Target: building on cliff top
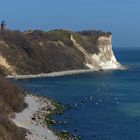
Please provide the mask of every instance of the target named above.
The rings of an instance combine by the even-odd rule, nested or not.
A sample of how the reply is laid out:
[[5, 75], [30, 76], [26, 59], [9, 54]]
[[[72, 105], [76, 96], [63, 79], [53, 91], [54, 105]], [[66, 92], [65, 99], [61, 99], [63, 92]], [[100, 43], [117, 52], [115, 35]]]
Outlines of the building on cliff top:
[[2, 21], [1, 24], [1, 31], [7, 30], [6, 29], [6, 21]]

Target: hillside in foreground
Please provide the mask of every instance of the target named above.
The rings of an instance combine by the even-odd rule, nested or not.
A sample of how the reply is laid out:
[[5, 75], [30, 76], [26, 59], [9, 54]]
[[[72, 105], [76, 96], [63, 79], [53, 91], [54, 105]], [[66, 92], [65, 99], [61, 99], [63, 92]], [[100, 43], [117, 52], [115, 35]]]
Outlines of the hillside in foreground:
[[19, 112], [23, 110], [26, 106], [26, 104], [24, 102], [24, 97], [25, 95], [22, 90], [19, 89], [13, 84], [12, 83], [1, 76], [0, 77], [0, 140], [24, 140], [25, 136], [25, 131], [17, 126], [8, 118], [13, 115], [14, 112]]
[[6, 75], [29, 74], [33, 74], [48, 73], [56, 71], [72, 70], [83, 69], [97, 69], [95, 70], [110, 68], [117, 68], [119, 65], [113, 53], [112, 48], [112, 37], [111, 33], [107, 33], [99, 31], [90, 31], [74, 32], [63, 30], [54, 30], [46, 32], [38, 30], [24, 32], [7, 30], [3, 32], [0, 32], [0, 73]]

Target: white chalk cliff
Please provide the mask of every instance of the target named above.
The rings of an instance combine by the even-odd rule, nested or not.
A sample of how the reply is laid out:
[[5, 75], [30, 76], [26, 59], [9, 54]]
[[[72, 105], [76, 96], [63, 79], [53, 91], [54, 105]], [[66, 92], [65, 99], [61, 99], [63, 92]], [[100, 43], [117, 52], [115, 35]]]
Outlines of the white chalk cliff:
[[71, 35], [71, 40], [76, 48], [80, 50], [78, 51], [81, 51], [85, 56], [86, 63], [84, 64], [90, 69], [104, 69], [102, 70], [109, 69], [117, 69], [121, 67], [121, 64], [117, 61], [112, 49], [112, 35], [106, 36], [100, 36], [97, 41], [97, 45], [96, 43], [98, 49], [98, 53], [90, 53], [83, 48], [80, 44], [78, 44], [76, 40], [75, 40], [73, 35]]

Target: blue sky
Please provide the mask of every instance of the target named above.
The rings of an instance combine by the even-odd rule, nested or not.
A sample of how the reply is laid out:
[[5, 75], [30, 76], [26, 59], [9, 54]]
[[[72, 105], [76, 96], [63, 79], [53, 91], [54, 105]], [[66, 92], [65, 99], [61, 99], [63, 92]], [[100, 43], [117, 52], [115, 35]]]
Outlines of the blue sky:
[[140, 47], [140, 15], [139, 17], [140, 9], [140, 0], [39, 0], [4, 0], [0, 0], [1, 4], [0, 5], [0, 20], [6, 20], [9, 28], [12, 29], [18, 29], [23, 31], [30, 29], [37, 29], [48, 30], [52, 29], [61, 28], [77, 31], [79, 30], [94, 29], [106, 31], [111, 31], [113, 34], [113, 41], [114, 47]]

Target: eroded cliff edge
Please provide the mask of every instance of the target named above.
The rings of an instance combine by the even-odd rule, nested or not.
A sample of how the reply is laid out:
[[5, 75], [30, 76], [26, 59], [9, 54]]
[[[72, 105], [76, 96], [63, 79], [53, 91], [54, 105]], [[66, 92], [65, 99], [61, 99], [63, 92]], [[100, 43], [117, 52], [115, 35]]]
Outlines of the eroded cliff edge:
[[38, 30], [24, 32], [16, 31], [10, 31], [9, 30], [0, 33], [0, 73], [7, 75], [35, 74], [55, 72], [67, 70], [88, 69], [93, 69], [97, 70], [104, 69], [118, 69], [121, 65], [117, 61], [114, 55], [112, 48], [112, 34], [108, 32], [94, 31], [90, 31], [74, 32], [63, 30], [54, 30], [46, 32]]

